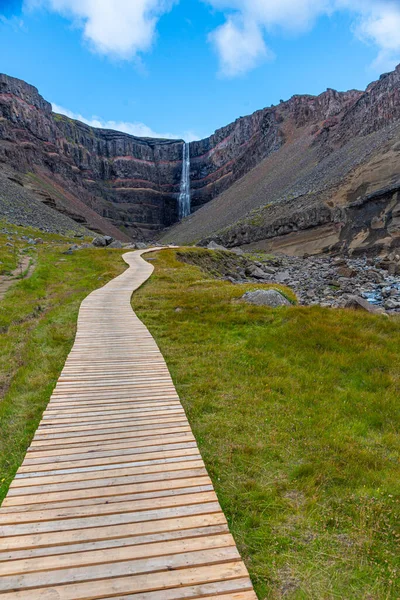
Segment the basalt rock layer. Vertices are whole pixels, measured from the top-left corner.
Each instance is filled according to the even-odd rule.
[[[82,222],[89,227],[124,239],[152,235],[153,231],[175,222],[177,218],[177,195],[179,191],[181,167],[182,142],[174,140],[156,140],[136,137],[116,131],[97,129],[52,112],[51,105],[43,99],[35,88],[20,80],[0,74],[0,163],[24,175],[22,182],[40,199],[50,206]],[[98,216],[93,217],[92,211]]]
[[[226,127],[219,129],[211,137],[190,144],[192,203],[194,209],[206,203],[226,190],[268,156],[278,151],[295,135],[295,131],[311,125],[326,127],[346,111],[361,96],[361,92],[353,91],[342,93],[329,89],[318,97],[310,96],[295,96],[290,100],[279,105],[260,110],[247,117],[242,117]]]

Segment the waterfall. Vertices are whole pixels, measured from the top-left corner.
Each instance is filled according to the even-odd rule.
[[[189,143],[184,143],[183,146],[182,172],[180,189],[179,200],[179,220],[189,215],[191,211],[190,184],[190,156]]]

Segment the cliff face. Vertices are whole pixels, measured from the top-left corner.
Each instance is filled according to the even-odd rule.
[[[173,140],[156,140],[139,138],[118,132],[93,128],[63,116],[52,113],[51,105],[42,98],[36,89],[22,81],[0,74],[0,161],[21,172],[35,172],[34,187],[37,193],[50,204],[54,203],[58,209],[70,210],[71,196],[87,205],[108,221],[137,237],[141,232],[147,235],[177,220],[177,197],[179,190],[181,170],[182,142]]]
[[[361,92],[353,91],[342,93],[332,90],[329,90],[317,97],[311,96],[295,96],[287,102],[282,102],[279,106],[263,109],[249,116],[240,118],[229,126],[220,129],[208,138],[190,144],[191,160],[191,173],[192,205],[194,209],[206,203],[227,189],[236,181],[242,177],[270,154],[277,151],[303,127],[316,125],[339,118],[345,111],[361,97]]]

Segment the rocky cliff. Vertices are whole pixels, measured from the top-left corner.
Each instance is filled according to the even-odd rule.
[[[232,124],[218,130],[209,138],[190,144],[191,166],[192,205],[195,210],[223,192],[270,154],[279,150],[294,134],[294,130],[300,130],[306,126],[314,125],[318,127],[338,119],[363,95],[356,91],[341,93],[329,89],[318,97],[308,96],[295,96],[288,101],[275,106],[258,111],[249,116],[240,118]]]
[[[96,229],[103,229],[110,224],[132,236],[151,235],[154,231],[177,221],[177,196],[179,192],[181,169],[182,141],[139,138],[115,131],[97,129],[52,112],[51,105],[42,98],[34,87],[20,80],[0,74],[0,164],[6,165],[25,175],[23,184],[27,186],[49,205],[76,218],[82,211],[82,204],[94,211],[105,221],[96,223]],[[87,215],[81,215],[86,224],[93,227],[92,219]]]

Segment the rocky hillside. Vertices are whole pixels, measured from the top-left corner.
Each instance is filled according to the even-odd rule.
[[[253,136],[244,145],[242,158],[233,161],[225,174],[230,186],[190,217],[167,232],[161,239],[177,243],[206,242],[213,239],[226,246],[245,245],[255,249],[282,250],[290,254],[306,252],[315,253],[331,248],[376,253],[398,246],[400,242],[400,205],[398,201],[400,188],[400,66],[393,72],[382,76],[379,81],[370,84],[365,92],[339,93],[329,89],[318,97],[299,96],[253,115],[216,134],[226,140],[224,132],[237,138],[242,128],[256,121]],[[196,157],[192,166],[194,201],[202,191],[196,180]],[[208,185],[213,197],[217,183]],[[206,142],[197,142],[191,145],[196,148]]]
[[[192,203],[194,209],[207,202],[227,189],[269,155],[280,150],[294,136],[296,130],[300,130],[311,123],[321,123],[345,113],[349,106],[361,97],[361,93],[356,91],[340,93],[330,89],[318,97],[306,96],[296,96],[287,102],[283,102],[277,107],[266,108],[246,117],[242,117],[226,127],[219,129],[211,137],[190,144]]]

